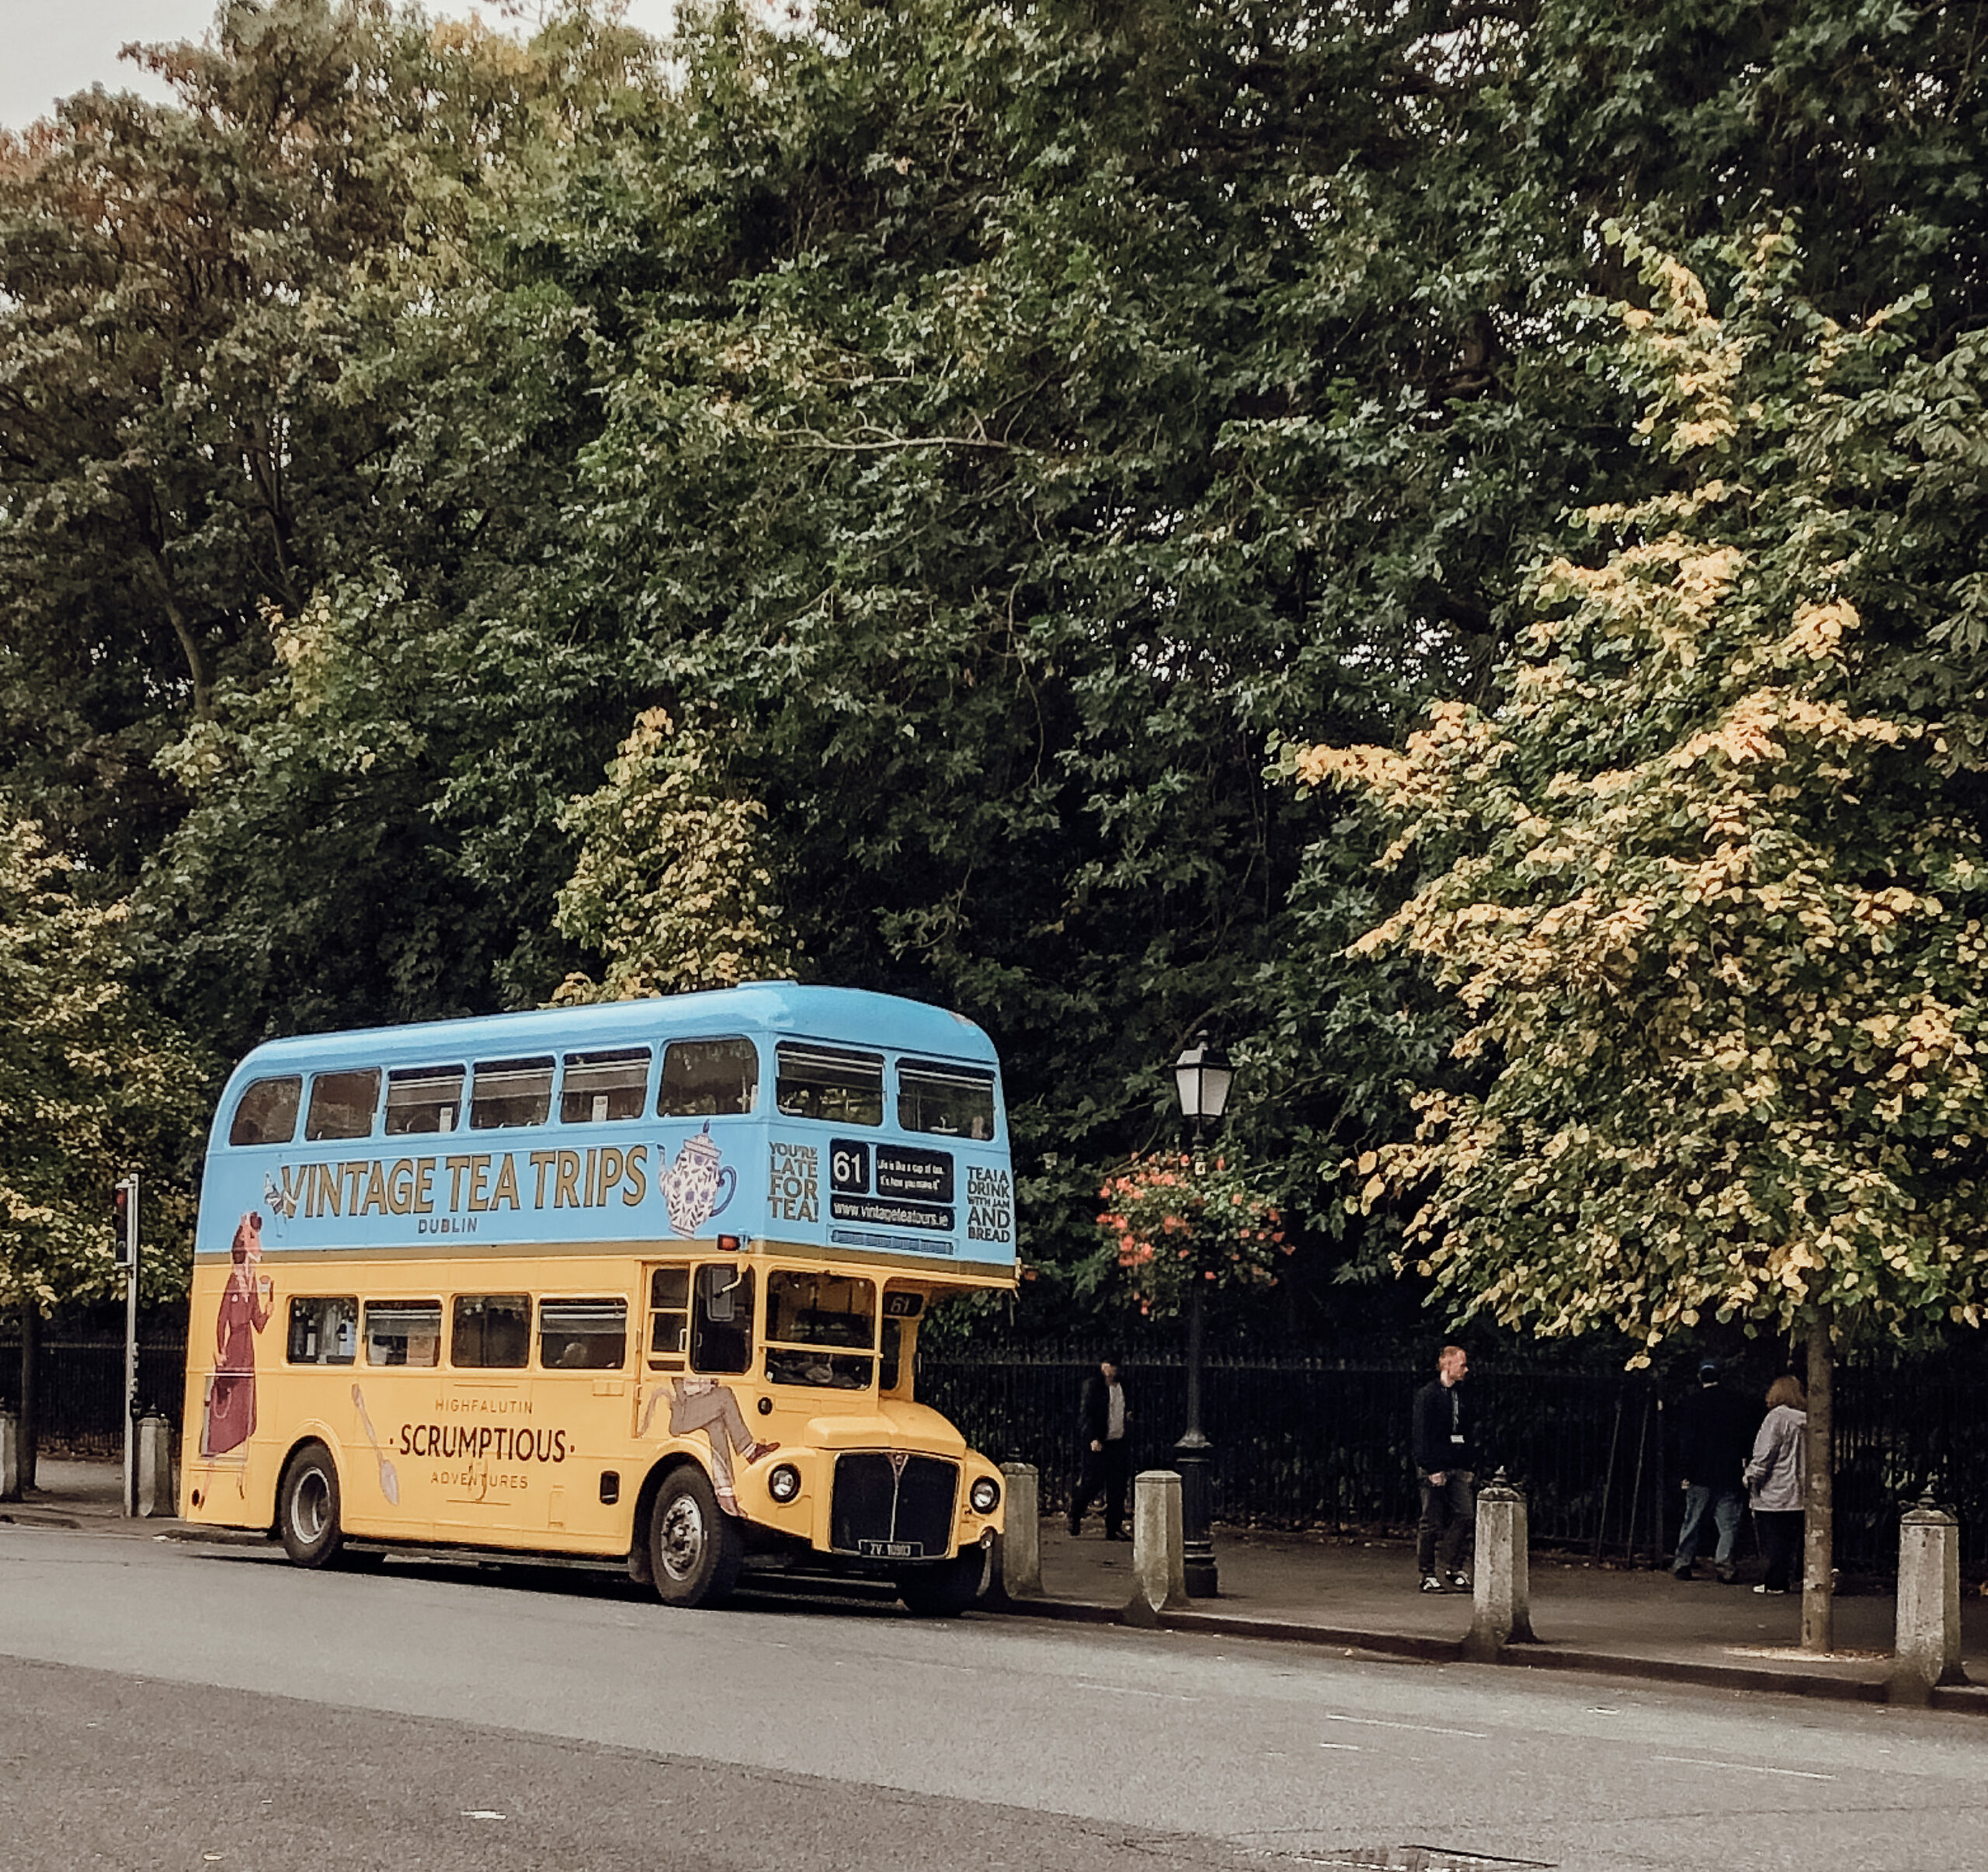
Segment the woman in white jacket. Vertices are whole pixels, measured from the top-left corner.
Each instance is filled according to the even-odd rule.
[[[1806,1483],[1806,1398],[1800,1381],[1791,1374],[1775,1380],[1765,1396],[1767,1410],[1743,1474],[1767,1558],[1765,1579],[1753,1589],[1757,1593],[1783,1594],[1788,1589],[1792,1566],[1802,1541]]]

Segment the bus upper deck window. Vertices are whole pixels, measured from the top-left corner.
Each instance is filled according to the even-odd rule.
[[[381,1074],[377,1068],[315,1074],[313,1078],[304,1134],[308,1141],[363,1137],[370,1134],[379,1098]]]
[[[389,1071],[384,1128],[388,1136],[454,1131],[461,1109],[465,1070],[458,1065],[398,1069]]]
[[[663,1117],[705,1117],[749,1113],[755,1106],[758,1075],[758,1055],[752,1041],[742,1037],[669,1043],[666,1048],[656,1113]]]
[[[846,1124],[881,1125],[883,1115],[883,1060],[881,1055],[783,1042],[777,1047],[777,1105],[781,1114]]]
[[[366,1362],[369,1366],[429,1367],[439,1365],[441,1318],[440,1301],[367,1302],[363,1315]]]
[[[565,1123],[606,1122],[639,1118],[642,1113],[651,1056],[648,1047],[565,1054],[561,1099],[561,1120]]]
[[[996,1133],[995,1083],[992,1072],[936,1063],[904,1061],[898,1068],[898,1122],[902,1130],[975,1140],[992,1141]]]
[[[619,1370],[626,1360],[627,1303],[623,1297],[541,1300],[540,1305],[540,1363],[544,1369]]]
[[[247,1087],[238,1104],[230,1127],[229,1143],[236,1146],[290,1142],[294,1137],[301,1092],[301,1076],[294,1075],[257,1080]]]
[[[471,1129],[482,1130],[540,1125],[547,1121],[554,1061],[549,1057],[479,1062],[474,1066],[471,1109]]]

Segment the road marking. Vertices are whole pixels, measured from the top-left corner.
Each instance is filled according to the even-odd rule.
[[[1476,1739],[1489,1739],[1487,1734],[1454,1728],[1326,1714],[1322,1719],[1332,1721]]]
[[[482,1821],[503,1821],[508,1817],[503,1814],[491,1810],[463,1810],[460,1817]]]
[[[1652,1759],[1660,1762],[1771,1775],[1832,1781],[1837,1778],[1833,1774],[1785,1769],[1738,1762],[1660,1756]]]
[[[1342,1752],[1364,1752],[1360,1745],[1321,1742],[1316,1745],[1319,1749]]]

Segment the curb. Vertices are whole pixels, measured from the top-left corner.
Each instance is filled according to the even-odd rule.
[[[1578,1651],[1535,1642],[1509,1645],[1492,1662],[1499,1666],[1574,1672],[1748,1693],[1882,1705],[1889,1700],[1886,1680],[1823,1674],[1798,1675],[1743,1666]],[[1271,1620],[1189,1611],[1157,1613],[1152,1624],[1161,1630],[1312,1646],[1438,1664],[1462,1662],[1463,1641],[1395,1633],[1375,1633]],[[1103,1625],[1130,1625],[1121,1610],[1109,1606],[1046,1599],[988,1599],[979,1608],[992,1613]],[[1934,1688],[1926,1707],[1988,1716],[1988,1687],[1970,1685]]]

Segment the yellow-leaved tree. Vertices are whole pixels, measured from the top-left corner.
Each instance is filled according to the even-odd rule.
[[[1988,1291],[1988,849],[1984,849],[1977,703],[1942,679],[1940,651],[1983,641],[1977,502],[1988,365],[1979,334],[1920,356],[1896,332],[1910,303],[1844,329],[1801,300],[1795,242],[1778,227],[1720,257],[1722,309],[1686,266],[1611,229],[1639,263],[1648,303],[1620,307],[1622,373],[1645,400],[1649,492],[1581,514],[1593,550],[1541,564],[1495,705],[1443,707],[1400,748],[1292,746],[1281,767],[1297,784],[1361,793],[1382,814],[1407,885],[1397,910],[1356,946],[1410,953],[1458,996],[1465,1023],[1451,1082],[1420,1089],[1416,1134],[1360,1158],[1358,1203],[1406,1205],[1406,1255],[1458,1311],[1552,1335],[1617,1328],[1643,1348],[1711,1318],[1805,1336],[1809,1353],[1811,1459],[1803,1643],[1830,1645],[1831,1349],[1844,1334],[1979,1318]]]
[[[575,873],[558,896],[554,920],[562,933],[606,958],[600,981],[575,973],[554,994],[558,1005],[628,999],[732,985],[793,973],[799,955],[774,894],[774,873],[766,850],[765,809],[759,801],[739,797],[725,786],[711,734],[693,727],[677,728],[663,709],[645,710],[607,769],[608,784],[571,804],[563,821],[583,839]]]

